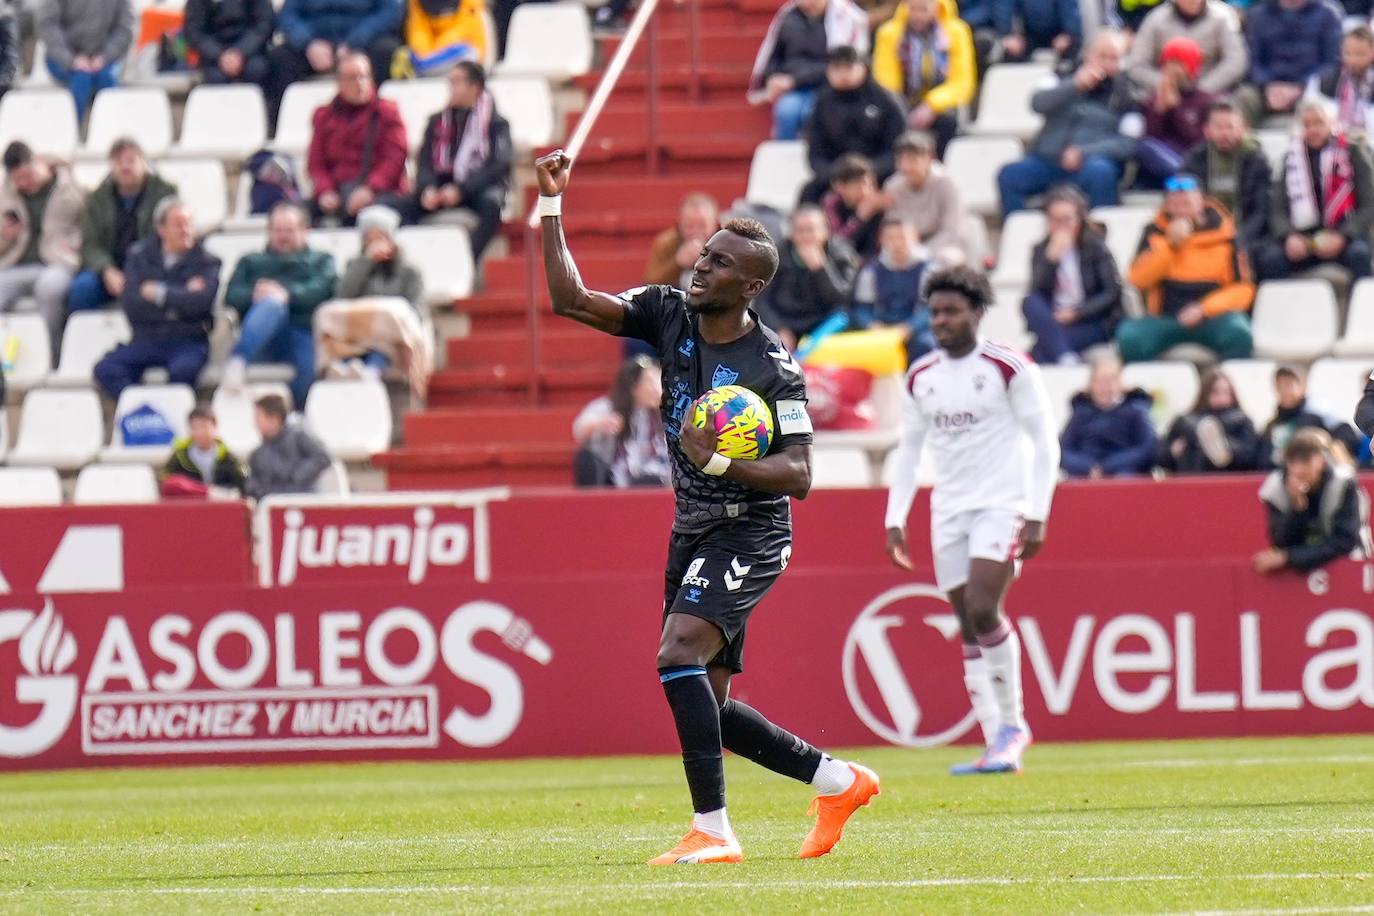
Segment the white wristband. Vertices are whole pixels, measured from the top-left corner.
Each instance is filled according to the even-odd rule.
[[[713,453],[707,463],[702,469],[703,473],[709,476],[718,477],[723,475],[731,465],[731,460],[725,456],[718,453]]]
[[[552,197],[540,195],[538,198],[538,211],[540,218],[547,217],[561,217],[561,195]]]

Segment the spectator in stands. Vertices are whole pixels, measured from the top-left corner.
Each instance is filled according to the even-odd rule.
[[[973,101],[977,86],[974,44],[970,27],[960,19],[954,0],[907,0],[877,32],[874,47],[874,76],[879,84],[903,100],[907,110],[907,124],[913,129],[930,131],[936,136],[937,156],[943,158],[947,146],[958,130],[958,109]]]
[[[1072,60],[1077,57],[1083,38],[1081,14],[1077,0],[993,0],[994,26],[998,34],[1002,60],[1006,62],[1027,61],[1036,50],[1050,49],[1061,60]]]
[[[178,189],[150,170],[146,157],[136,140],[126,137],[115,140],[109,152],[110,174],[86,197],[82,228],[81,270],[72,281],[67,297],[69,308],[74,311],[100,308],[121,297],[125,287],[124,262],[129,251],[137,242],[154,236],[154,211],[161,200],[177,195]]]
[[[695,192],[686,196],[680,204],[678,219],[675,225],[664,230],[655,237],[645,269],[644,283],[668,285],[686,289],[689,283],[693,265],[699,256],[706,242],[719,228],[719,212],[716,202],[709,194]]]
[[[284,0],[276,22],[284,41],[269,52],[270,76],[268,92],[269,114],[274,124],[284,91],[293,83],[330,74],[352,54],[362,53],[370,60],[370,71],[381,82],[388,77],[395,52],[401,45],[400,30],[405,14],[405,0]]]
[[[13,141],[3,152],[4,181],[0,188],[0,313],[11,311],[21,298],[32,296],[48,326],[54,357],[58,352],[65,315],[66,294],[80,260],[83,195],[67,168],[35,153],[22,141]]]
[[[223,383],[230,391],[243,390],[247,363],[265,361],[289,361],[296,369],[291,388],[295,404],[303,405],[316,370],[311,321],[316,308],[334,294],[336,276],[333,258],[327,253],[307,248],[308,217],[300,204],[278,203],[269,214],[267,250],[242,257],[228,283],[224,304],[240,313],[241,337],[224,369]]]
[[[885,199],[876,182],[873,167],[866,158],[856,153],[849,153],[839,159],[831,172],[830,190],[822,198],[821,205],[826,214],[831,233],[847,241],[860,257],[867,258],[876,253],[879,243],[879,227],[884,215]]]
[[[406,170],[408,144],[405,126],[395,102],[378,97],[367,55],[351,52],[340,61],[337,76],[338,96],[315,111],[306,167],[316,194],[311,204],[314,221],[353,225],[357,213],[384,195],[403,195],[408,189]]]
[[[819,201],[829,186],[836,163],[846,154],[858,154],[867,157],[881,182],[894,172],[893,144],[904,130],[904,114],[896,99],[870,76],[866,64],[852,47],[844,46],[831,50],[826,71],[827,84],[821,89],[806,128],[808,158],[814,179],[803,189],[801,202],[812,203]]]
[[[1245,25],[1250,53],[1250,70],[1248,82],[1237,93],[1252,123],[1257,123],[1266,115],[1293,111],[1310,79],[1340,61],[1342,34],[1340,16],[1335,7],[1324,0],[1263,0],[1250,9]]]
[[[1299,430],[1315,428],[1325,431],[1353,457],[1360,453],[1363,443],[1362,438],[1352,425],[1315,408],[1307,400],[1305,370],[1299,366],[1283,365],[1276,369],[1274,379],[1277,401],[1276,414],[1263,430],[1263,446],[1260,463],[1261,467],[1281,467],[1284,448]]]
[[[831,236],[824,212],[816,205],[802,205],[791,216],[791,236],[781,248],[777,274],[760,297],[759,306],[770,326],[777,331],[789,350],[795,349],[798,340],[810,332],[837,311],[847,308],[851,301],[858,258],[850,245],[843,240]]]
[[[1138,36],[1144,20],[1156,9],[1168,2],[1168,0],[1104,0],[1103,22],[1107,27],[1118,28],[1127,33],[1133,33]]]
[[[331,464],[330,457],[322,444],[298,423],[289,423],[286,400],[279,395],[266,395],[255,402],[255,419],[263,443],[250,455],[248,480],[244,488],[245,495],[258,500],[269,495],[313,492],[320,476]]]
[[[405,76],[431,77],[444,75],[460,61],[469,61],[480,64],[485,59],[487,48],[486,29],[484,20],[485,4],[482,0],[409,0],[405,28],[407,51]]]
[[[1215,200],[1233,216],[1237,226],[1237,242],[1242,251],[1251,252],[1257,244],[1267,240],[1270,214],[1270,169],[1268,161],[1256,138],[1248,130],[1242,108],[1231,98],[1220,98],[1211,105],[1203,131],[1205,142],[1195,147],[1186,158],[1182,171],[1199,176],[1205,194]]]
[[[1271,573],[1286,569],[1308,572],[1342,557],[1367,558],[1370,554],[1368,498],[1362,490],[1348,459],[1333,447],[1330,437],[1321,430],[1307,429],[1296,434],[1283,450],[1283,467],[1272,472],[1262,485],[1259,494],[1266,508],[1271,547],[1254,555],[1253,564],[1256,572]]]
[[[133,40],[134,16],[130,0],[42,0],[36,23],[37,37],[44,43],[47,67],[54,80],[68,87],[74,98],[78,123],[82,122],[95,94],[99,91],[117,85],[120,69]]]
[[[1188,38],[1198,46],[1202,55],[1198,71],[1194,77],[1198,90],[1214,94],[1230,92],[1246,77],[1248,64],[1248,53],[1236,11],[1222,0],[1173,0],[1159,4],[1146,15],[1132,43],[1126,66],[1128,74],[1137,87],[1148,92],[1156,92],[1164,75],[1158,63],[1165,46],[1177,38]]]
[[[1096,37],[1080,69],[1053,88],[1041,90],[1032,97],[1032,108],[1046,119],[1026,158],[1003,167],[998,176],[1003,216],[1025,208],[1026,197],[1041,193],[1053,184],[1068,181],[1082,188],[1094,208],[1118,203],[1118,185],[1125,163],[1134,155],[1140,120],[1135,112],[1129,82],[1120,72],[1124,43],[1121,34],[1105,30]]]
[[[1183,173],[1166,181],[1164,204],[1155,221],[1144,230],[1138,252],[1129,272],[1129,281],[1144,294],[1148,316],[1123,320],[1116,335],[1122,357],[1128,362],[1150,360],[1181,343],[1196,343],[1215,352],[1220,360],[1249,357],[1253,342],[1248,315],[1256,289],[1247,272],[1244,255],[1237,249],[1234,221],[1218,204],[1203,197],[1197,177]]]
[[[463,209],[477,216],[477,225],[470,237],[474,261],[478,261],[499,228],[512,168],[513,152],[509,123],[497,112],[492,94],[486,88],[486,74],[480,64],[462,60],[449,74],[450,106],[430,117],[417,158],[416,195],[399,207],[410,222],[455,209]]]
[[[12,10],[6,9],[0,15],[0,96],[19,80],[21,62],[19,29],[17,23],[17,17]]]
[[[1041,364],[1079,364],[1087,348],[1110,343],[1123,312],[1121,279],[1114,259],[1106,245],[1103,230],[1089,219],[1087,198],[1075,187],[1063,184],[1048,192],[1045,209],[1049,235],[1032,250],[1030,291],[1022,305],[1028,329],[1037,337],[1031,356]]]
[[[1261,280],[1278,279],[1324,264],[1338,264],[1355,280],[1371,274],[1370,230],[1374,227],[1374,161],[1366,144],[1348,137],[1336,128],[1334,113],[1323,100],[1306,100],[1299,107],[1300,130],[1295,132],[1283,163],[1283,173],[1275,183],[1270,225],[1272,238],[1257,255],[1257,271]]]
[[[774,117],[773,138],[781,140],[798,139],[825,80],[829,50],[843,46],[853,47],[863,56],[869,49],[869,31],[866,14],[851,0],[786,0],[773,18],[755,60],[751,74],[748,97],[753,104],[772,104]]]
[[[1144,105],[1145,132],[1137,148],[1137,159],[1142,175],[1150,186],[1157,187],[1169,176],[1181,170],[1186,154],[1204,140],[1204,125],[1216,94],[1198,88],[1197,79],[1203,52],[1189,37],[1178,37],[1167,42],[1160,54],[1159,67],[1161,78]]]
[[[923,243],[943,266],[957,266],[968,260],[968,242],[963,236],[962,225],[965,214],[957,186],[934,157],[935,143],[930,134],[923,132],[907,132],[896,142],[895,149],[896,173],[884,183],[883,188],[887,212],[900,218],[914,227]]]
[[[133,246],[126,257],[120,301],[132,330],[132,340],[115,348],[94,366],[94,377],[102,389],[115,401],[124,389],[139,382],[147,368],[166,368],[171,383],[194,386],[208,358],[213,307],[219,288],[220,260],[207,253],[197,240],[191,209],[173,195],[160,200],[154,210],[155,235]]]
[[[625,361],[618,371],[609,394],[591,401],[578,415],[573,424],[573,436],[579,447],[574,459],[574,477],[577,487],[665,487],[671,483],[672,459],[667,450],[660,410],[662,396],[661,371],[658,363],[647,356],[636,356]]]
[[[1335,110],[1339,128],[1347,134],[1369,136],[1374,125],[1374,33],[1367,24],[1360,24],[1346,33],[1341,43],[1341,61],[1312,78],[1307,87],[1306,97],[1326,100]]]
[[[1166,470],[1182,474],[1222,471],[1252,471],[1256,469],[1258,454],[1261,447],[1259,437],[1251,421],[1238,404],[1233,383],[1228,375],[1217,369],[1210,369],[1203,374],[1198,397],[1192,410],[1176,419],[1162,442],[1157,463]]]
[[[213,488],[242,492],[247,480],[242,464],[217,435],[217,418],[211,407],[199,405],[190,412],[188,420],[189,436],[174,443],[172,454],[162,472],[163,496],[205,495]]]
[[[201,77],[205,83],[214,84],[244,82],[266,87],[270,73],[267,52],[274,30],[275,16],[272,0],[187,0],[184,11],[185,19],[184,34],[189,47],[199,56]]]
[[[936,345],[930,326],[930,310],[922,295],[926,273],[933,269],[929,253],[920,243],[914,227],[895,216],[887,216],[882,220],[879,253],[862,268],[857,276],[850,322],[850,328],[897,327],[905,330],[908,359],[914,361],[934,349]]]
[[[1122,380],[1122,365],[1114,355],[1094,359],[1087,391],[1073,396],[1071,416],[1061,436],[1061,467],[1068,476],[1094,479],[1148,474],[1153,466],[1158,445],[1150,414],[1153,398],[1142,389],[1127,391]]]

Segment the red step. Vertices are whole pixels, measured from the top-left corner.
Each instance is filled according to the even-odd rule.
[[[730,29],[723,30],[711,29],[697,32],[696,65],[718,65],[751,66],[757,53],[764,33],[742,32]],[[652,40],[653,62],[655,67],[692,65],[693,60],[690,33],[684,29],[650,27],[655,33]],[[631,55],[630,61],[648,67],[651,40],[646,32]],[[610,61],[623,39],[617,37],[603,40],[601,48],[605,60]]]
[[[660,175],[676,177],[716,178],[747,175],[754,151],[763,138],[737,135],[703,135],[666,126],[658,139]],[[644,138],[622,138],[603,137],[591,139],[579,155],[578,164],[582,175],[608,179],[632,179],[640,176],[639,168],[647,170],[647,144]],[[549,148],[539,154],[553,150]]]
[[[695,70],[697,88],[713,98],[744,99],[751,75],[750,63],[736,62],[732,64],[713,64],[700,66]],[[689,64],[660,64],[655,69],[655,86],[658,92],[671,94],[675,99],[686,94],[693,85],[693,71]],[[648,92],[648,68],[631,64],[626,67],[617,83],[613,97],[618,101],[625,101],[629,96]],[[601,78],[601,73],[590,73],[573,79],[574,85],[589,92],[595,89]]]
[[[479,369],[446,369],[432,375],[428,403],[434,407],[488,407],[528,405],[531,376],[527,366],[502,366]],[[545,405],[581,405],[608,392],[617,364],[612,362],[603,367],[542,367],[536,377]]]
[[[647,251],[577,257],[576,262],[580,274],[587,287],[617,292],[633,287],[642,275]],[[527,288],[529,265],[525,257],[488,258],[484,266],[487,288],[493,290],[523,290]],[[541,260],[536,285],[542,288],[545,284]]]
[[[567,321],[565,328],[558,332],[541,334],[538,347],[540,364],[546,367],[591,365],[597,368],[618,363],[622,345],[616,338],[584,328]],[[462,338],[451,338],[446,341],[449,368],[472,369],[496,366],[525,367],[529,365],[532,352],[528,334],[485,334]]]
[[[631,176],[613,179],[595,177],[585,178],[574,170],[574,177],[567,189],[564,223],[565,232],[570,238],[575,234],[579,219],[614,216],[625,218],[624,210],[636,213],[643,211],[668,212],[675,217],[682,198],[693,192],[702,192],[712,195],[723,208],[745,193],[746,175],[708,176],[703,178]],[[526,193],[526,208],[533,206],[538,194],[537,188],[530,187]]]
[[[389,489],[424,489],[434,485],[451,488],[497,484],[532,485],[566,485],[571,482],[571,465],[575,447],[569,434],[565,442],[532,444],[528,443],[452,446],[403,447],[375,456],[375,464],[387,471]]]
[[[432,410],[409,414],[404,417],[404,440],[410,448],[443,445],[487,445],[495,441],[506,443],[565,443],[570,439],[572,423],[579,410],[573,407],[553,408],[514,407]]]
[[[752,106],[741,100],[732,102],[698,105],[675,103],[659,104],[655,110],[656,131],[663,136],[676,136],[708,131],[713,135],[741,134],[758,141],[768,136],[771,122],[770,110],[763,106]],[[650,124],[643,105],[618,106],[604,110],[593,127],[590,139],[593,144],[604,137],[647,138]],[[582,113],[569,112],[566,117],[567,133],[573,132]]]
[[[388,490],[411,491],[461,490],[500,486],[511,486],[525,488],[565,488],[573,484],[570,463],[556,468],[517,468],[499,467],[453,470],[438,468],[416,471],[387,469],[386,484]]]

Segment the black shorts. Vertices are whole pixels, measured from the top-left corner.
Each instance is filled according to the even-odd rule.
[[[664,615],[682,613],[701,618],[715,624],[725,636],[726,645],[709,664],[727,666],[736,673],[742,672],[744,636],[749,616],[787,566],[791,550],[791,532],[742,519],[717,525],[703,532],[673,533],[670,539],[665,577]]]

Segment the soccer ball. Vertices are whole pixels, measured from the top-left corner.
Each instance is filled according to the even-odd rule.
[[[708,407],[715,409],[714,424],[718,438],[716,451],[731,460],[753,460],[761,457],[767,452],[774,433],[773,415],[761,398],[749,389],[734,384],[711,389],[697,404],[692,421],[697,428],[706,428]]]

